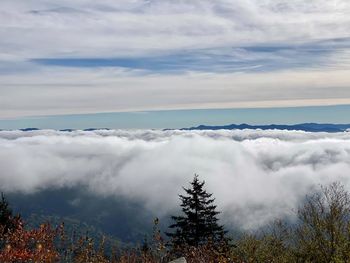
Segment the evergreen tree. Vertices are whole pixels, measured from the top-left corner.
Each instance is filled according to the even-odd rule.
[[[214,205],[214,198],[212,198],[212,194],[207,193],[204,187],[205,181],[200,182],[197,175],[195,175],[190,188],[183,188],[187,195],[179,195],[181,202],[182,211],[183,215],[170,217],[176,222],[168,227],[175,230],[171,233],[166,233],[171,239],[173,246],[180,246],[185,245],[198,247],[196,246],[207,244],[209,241],[215,244],[226,240],[225,236],[226,232],[222,226],[218,224],[217,214],[221,213],[216,211],[216,205]]]
[[[12,211],[3,193],[1,193],[0,208],[0,229],[3,234],[7,233],[10,229],[11,230],[15,228],[15,219],[20,217],[14,217],[12,213]]]

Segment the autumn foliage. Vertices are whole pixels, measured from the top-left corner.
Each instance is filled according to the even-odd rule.
[[[65,233],[64,224],[54,227],[49,224],[44,224],[37,228],[27,229],[22,218],[13,215],[6,204],[1,206],[0,213],[0,262],[8,263],[27,262],[70,262],[83,263],[87,262],[96,263],[166,263],[180,256],[185,257],[188,263],[256,263],[260,262],[281,263],[295,262],[322,263],[334,262],[335,263],[350,262],[350,195],[341,184],[332,184],[311,195],[307,196],[303,205],[296,212],[297,221],[292,224],[278,220],[263,232],[247,233],[229,242],[225,240],[221,243],[209,241],[198,246],[186,245],[180,246],[174,249],[174,244],[165,240],[158,226],[158,218],[154,222],[153,236],[149,241],[145,240],[143,244],[132,248],[110,247],[106,249],[105,239],[95,240],[87,235],[77,236],[73,233]]]
[[[14,218],[16,229],[4,233],[4,229],[0,229],[1,233],[1,241],[0,262],[56,262],[59,258],[59,254],[54,243],[55,239],[58,235],[60,228],[53,229],[49,224],[43,224],[38,228],[29,230],[25,229],[23,222],[20,218]]]

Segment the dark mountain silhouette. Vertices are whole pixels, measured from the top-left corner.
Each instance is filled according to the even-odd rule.
[[[278,125],[274,124],[268,125],[256,125],[242,124],[236,125],[238,124],[231,124],[229,125],[217,126],[201,125],[194,127],[180,129],[183,130],[216,130],[225,129],[232,130],[237,129],[241,130],[246,129],[250,129],[273,130],[275,129],[280,130],[296,130],[310,132],[342,132],[350,130],[350,124],[329,124],[307,123],[301,123],[303,124],[287,125]]]
[[[182,128],[179,130],[218,130],[223,129],[230,130],[239,129],[237,130],[250,129],[273,130],[294,130],[310,132],[331,132],[329,133],[350,131],[350,124],[331,124],[309,123],[305,123],[289,125],[278,124],[262,125],[252,125],[244,123],[242,124],[234,124],[213,126],[209,125],[202,125],[186,128]],[[83,129],[83,131],[110,130],[109,128],[86,128],[88,129]],[[41,129],[35,128],[25,128],[19,130],[23,131],[36,131]],[[68,128],[64,129],[58,131],[71,132],[77,130]],[[164,131],[169,130],[175,130],[173,129],[163,129]]]

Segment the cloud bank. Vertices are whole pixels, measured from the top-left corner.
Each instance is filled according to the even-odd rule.
[[[300,203],[304,196],[320,184],[328,184],[334,181],[341,181],[350,191],[350,133],[310,133],[295,131],[264,131],[254,130],[232,131],[137,131],[115,130],[61,132],[52,130],[43,130],[30,132],[14,131],[0,131],[0,184],[3,191],[29,193],[51,188],[84,187],[92,194],[117,198],[121,197],[142,203],[144,207],[158,215],[165,215],[176,210],[178,206],[177,194],[181,193],[181,186],[186,186],[196,172],[205,180],[209,191],[213,192],[220,210],[224,211],[222,218],[226,224],[234,224],[246,229],[253,229],[266,224],[277,217],[290,216]]]

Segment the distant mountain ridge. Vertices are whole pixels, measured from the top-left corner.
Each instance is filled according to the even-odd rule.
[[[195,127],[184,128],[180,130],[216,130],[225,129],[230,130],[239,129],[237,130],[250,129],[273,130],[273,129],[282,130],[296,130],[310,132],[341,132],[350,131],[350,124],[330,124],[308,123],[304,123],[292,125],[278,125],[274,124],[268,125],[251,125],[243,123],[244,124],[234,124],[219,126],[200,125]]]
[[[331,133],[340,132],[350,132],[350,124],[332,124],[328,123],[324,124],[316,123],[305,123],[289,125],[280,124],[258,125],[252,125],[244,123],[242,124],[234,124],[213,126],[209,125],[202,125],[186,128],[182,128],[179,130],[189,130],[187,131],[194,130],[222,130],[220,129],[233,130],[253,129],[270,130],[288,130],[292,131],[293,130],[309,132],[327,132]],[[81,130],[85,131],[106,130],[112,130],[109,128],[87,128]],[[42,129],[37,128],[24,128],[19,130],[27,132],[32,131],[38,131]],[[61,129],[58,131],[67,132],[72,132],[78,129],[71,129]],[[164,131],[169,130],[176,130],[174,129],[163,129]]]

